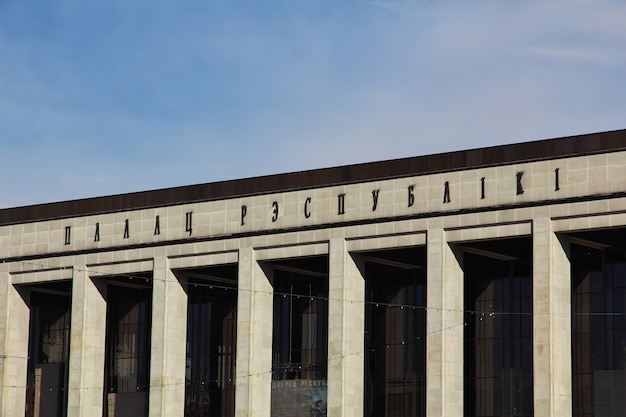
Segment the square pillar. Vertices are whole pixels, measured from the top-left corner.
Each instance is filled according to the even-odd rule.
[[[463,385],[464,313],[464,276],[462,268],[462,251],[449,245],[446,241],[445,231],[441,228],[434,228],[427,231],[427,351],[426,355],[427,367],[426,385],[427,383],[426,405],[427,417],[463,417]]]
[[[365,287],[363,272],[363,260],[355,260],[346,249],[346,243],[344,239],[332,239],[329,244],[329,319],[328,338],[329,342],[328,351],[328,417],[363,417],[364,393],[364,373]]]
[[[270,417],[271,408],[272,333],[273,317],[273,288],[270,282],[271,276],[265,272],[256,260],[253,248],[248,247],[239,249],[238,281],[237,326],[235,414],[238,417]]]
[[[150,374],[149,415],[163,417],[177,417],[184,415],[185,399],[185,376],[187,313],[187,294],[185,288],[169,267],[169,260],[165,255],[154,258],[152,301],[152,316]]]
[[[5,265],[0,265],[0,276],[0,415],[9,417],[16,416],[23,416],[25,411],[26,395],[29,327],[29,319],[30,311],[28,303],[28,291],[18,289],[11,284],[11,278]]]
[[[90,278],[86,266],[74,266],[72,285],[71,325],[70,340],[68,398],[68,417],[91,416],[101,416],[103,411],[105,346],[106,328],[106,285]]]
[[[571,269],[569,257],[569,244],[553,232],[551,220],[546,217],[533,220],[533,341],[534,387],[534,411],[536,417],[544,417],[571,416],[572,411],[571,332]]]

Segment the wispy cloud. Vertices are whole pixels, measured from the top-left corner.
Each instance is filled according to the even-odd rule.
[[[9,2],[0,32],[0,206],[8,206],[330,166],[624,127],[626,85],[623,81],[626,4],[614,0],[496,1],[373,0],[365,2],[272,2],[268,3],[192,2],[186,5],[103,1],[92,7],[71,1],[60,11],[52,2],[44,12],[27,2]]]
[[[379,8],[393,12],[409,14],[416,14],[423,13],[428,7],[434,3],[430,0],[371,0],[366,2],[371,6]]]
[[[578,62],[584,62],[606,64],[610,64],[619,62],[623,62],[626,56],[623,51],[612,50],[598,47],[566,46],[549,46],[528,47],[522,50],[522,53],[533,56],[550,59]]]

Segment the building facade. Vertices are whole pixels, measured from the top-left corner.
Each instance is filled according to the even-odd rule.
[[[0,210],[0,416],[369,416],[626,416],[626,336],[626,130],[622,130],[435,155]]]

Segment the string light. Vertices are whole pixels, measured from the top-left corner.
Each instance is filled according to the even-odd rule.
[[[276,292],[269,290],[248,289],[234,286],[204,283],[193,281],[193,287],[228,291],[237,290],[241,293],[247,292],[256,294],[287,297],[308,297],[312,301],[316,300],[328,302],[334,301],[344,303],[367,305],[379,308],[393,308],[418,310],[436,312],[461,313],[476,317],[480,315],[479,321],[488,318],[494,319],[500,316],[535,316],[539,313],[529,312],[489,311],[444,308],[436,307],[431,305],[427,306],[395,303],[387,303],[318,296],[310,296],[302,294],[293,294]],[[75,272],[85,272],[91,277],[97,277],[137,279],[145,280],[145,282],[176,282],[157,278],[126,273],[116,274],[111,274],[68,266],[56,266],[26,261],[14,261],[36,269],[23,272],[38,272],[71,270]],[[417,337],[410,340],[405,340],[368,347],[369,352],[375,352],[379,350],[420,343],[425,343],[423,339]],[[425,333],[426,338],[439,333],[451,330],[460,326],[466,327],[471,323],[476,323],[476,318],[472,320],[465,320]],[[550,315],[603,316],[622,316],[626,313],[616,312],[562,313],[549,312]],[[248,373],[230,378],[229,382],[236,383],[237,380],[273,374],[277,371],[270,370],[254,373]],[[326,363],[343,360],[355,356],[367,353],[363,350],[331,357],[328,357]],[[151,384],[150,387],[164,387],[186,385],[185,381],[171,383]],[[78,391],[83,390],[103,390],[104,386],[95,386],[93,387],[71,387],[70,390]],[[24,360],[28,360],[28,357],[15,355],[2,355],[0,358],[10,358]],[[3,387],[25,389],[27,386],[9,385],[3,385]]]
[[[489,314],[493,317],[497,315],[535,316],[541,314],[533,312],[489,311],[462,309],[456,309],[409,304],[393,303],[383,303],[375,301],[369,301],[353,300],[342,298],[336,298],[320,296],[310,296],[311,300],[334,301],[346,303],[356,303],[364,305],[371,305],[387,307],[396,307],[402,309],[406,308],[417,309],[425,311],[429,310],[434,311],[454,313],[481,314]],[[136,275],[125,273],[112,274],[100,272],[68,266],[59,267],[26,261],[14,261],[24,264],[45,268],[39,271],[26,271],[29,272],[36,272],[58,270],[70,270],[88,273],[90,277],[114,278],[117,277],[131,279],[135,278],[144,280],[147,282],[173,282],[168,280]],[[202,283],[195,281],[192,286],[196,287],[214,289],[219,289],[227,291],[236,290],[240,292],[247,292],[264,295],[274,295],[286,297],[296,297],[298,298],[309,295],[301,294],[295,294],[276,292],[272,290],[268,290],[248,289],[235,286],[224,285],[220,285],[213,283]],[[626,313],[616,312],[588,312],[586,313],[571,313],[571,315],[584,316],[624,316]],[[558,313],[550,312],[549,315],[570,315],[570,313]],[[29,283],[23,285],[33,285],[38,283]]]

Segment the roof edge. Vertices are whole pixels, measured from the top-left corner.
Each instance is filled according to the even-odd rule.
[[[0,226],[25,222],[48,220],[158,207],[296,190],[421,175],[442,172],[527,162],[626,150],[626,129],[488,147],[388,160],[333,167],[192,185],[49,203],[12,208],[0,209]]]

